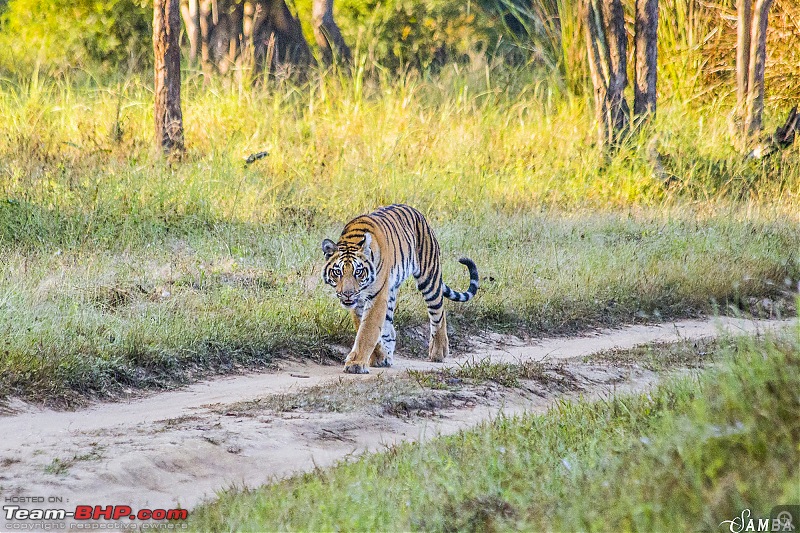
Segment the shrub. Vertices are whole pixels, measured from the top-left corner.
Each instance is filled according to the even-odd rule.
[[[0,69],[15,72],[30,72],[35,65],[40,65],[53,75],[65,75],[76,69],[90,71],[94,74],[129,72],[146,68],[152,64],[152,13],[150,5],[142,0],[9,0],[2,21],[2,31],[0,35]]]

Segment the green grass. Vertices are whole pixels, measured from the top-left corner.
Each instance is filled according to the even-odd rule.
[[[321,237],[336,234],[332,226],[306,228],[243,228],[232,233],[233,255],[218,242],[214,232],[164,240],[126,249],[5,251],[2,255],[5,266],[0,282],[0,300],[7,311],[0,316],[4,350],[0,354],[0,391],[32,398],[64,402],[79,401],[82,395],[110,395],[123,386],[165,386],[211,372],[230,372],[242,366],[267,364],[277,357],[328,358],[336,354],[331,345],[352,343],[352,327],[348,316],[319,281]],[[687,316],[733,308],[749,311],[749,298],[771,296],[780,302],[800,277],[795,251],[800,245],[800,229],[791,224],[742,222],[717,218],[701,222],[655,214],[646,217],[530,215],[476,217],[466,214],[435,226],[443,246],[445,279],[455,287],[464,286],[467,276],[455,259],[461,254],[473,257],[484,276],[480,296],[467,305],[448,305],[456,344],[460,335],[489,329],[536,334],[568,333],[587,327],[616,325],[632,321]],[[423,301],[409,284],[401,291],[397,322],[401,329],[400,357],[409,357],[423,351],[414,331],[427,320]]]
[[[637,346],[627,349],[613,349],[584,357],[582,362],[618,366],[640,366],[653,371],[661,371],[673,368],[702,368],[706,365],[713,362],[715,353],[723,350],[732,339],[703,338],[695,340],[682,340],[678,342],[661,342]]]
[[[800,169],[796,148],[770,162],[746,162],[730,147],[725,116],[726,97],[702,105],[663,98],[656,125],[667,170],[676,177],[668,187],[654,178],[641,149],[649,139],[646,133],[609,159],[593,146],[587,99],[564,94],[535,72],[498,66],[476,71],[450,66],[437,75],[379,79],[312,75],[306,83],[280,82],[256,89],[187,80],[183,100],[189,151],[185,160],[173,166],[152,156],[149,91],[135,79],[114,88],[51,82],[37,76],[0,81],[0,301],[0,393],[62,405],[115,395],[124,387],[165,387],[211,373],[227,372],[289,356],[322,360],[338,354],[331,345],[352,343],[349,319],[319,280],[321,239],[336,237],[347,219],[386,203],[409,202],[427,215],[442,244],[445,279],[455,287],[464,287],[467,275],[455,259],[465,254],[476,260],[483,279],[479,297],[464,306],[449,305],[455,350],[464,335],[488,329],[536,334],[555,334],[634,321],[754,310],[750,300],[776,299],[772,314],[793,314],[790,296],[800,278],[798,208]],[[420,297],[405,286],[396,320],[401,329],[399,357],[423,353],[417,329],[426,319]],[[243,157],[264,148],[271,156],[245,168]],[[769,109],[768,121],[782,111]]]
[[[408,375],[424,388],[442,389],[457,387],[465,380],[472,384],[488,382],[493,382],[504,387],[514,388],[520,386],[520,380],[532,380],[544,385],[563,390],[568,390],[576,388],[573,378],[558,365],[533,361],[518,363],[493,362],[488,358],[476,361],[468,361],[462,364],[433,371],[408,370]]]
[[[356,380],[342,380],[304,388],[299,392],[272,394],[253,400],[223,406],[215,410],[229,416],[254,416],[265,411],[282,412],[300,411],[305,412],[366,412],[373,416],[381,416],[387,413],[396,413],[399,405],[413,402],[422,405],[429,404],[431,410],[449,405],[453,401],[451,396],[427,390],[414,381],[400,377],[379,375],[374,377]]]
[[[60,476],[68,474],[70,469],[78,462],[85,461],[94,461],[102,459],[104,448],[97,443],[91,443],[91,451],[80,455],[75,454],[70,458],[63,459],[58,457],[54,458],[44,469],[44,473]]]
[[[211,531],[316,530],[551,530],[558,531],[605,530],[675,531],[716,530],[720,522],[740,515],[741,509],[750,508],[756,516],[765,516],[774,505],[798,501],[800,482],[796,466],[800,460],[800,348],[795,332],[793,340],[743,341],[716,354],[720,363],[700,375],[672,380],[645,395],[614,397],[600,402],[562,402],[544,416],[501,417],[480,427],[422,445],[406,444],[327,470],[319,470],[254,490],[221,494],[219,501],[200,507],[191,514],[194,528]]]

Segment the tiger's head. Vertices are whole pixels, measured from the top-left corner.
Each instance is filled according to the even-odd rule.
[[[326,261],[323,271],[322,276],[325,283],[335,288],[337,296],[344,307],[349,309],[355,307],[363,295],[363,291],[375,282],[375,276],[374,253],[370,250],[371,235],[366,233],[363,241],[356,243],[341,241],[337,244],[329,239],[322,240],[322,250],[325,255]]]

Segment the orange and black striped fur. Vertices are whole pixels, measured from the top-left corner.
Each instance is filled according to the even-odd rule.
[[[421,213],[412,207],[395,204],[358,217],[347,223],[337,243],[325,238],[321,246],[327,260],[323,272],[324,283],[335,287],[337,296],[344,307],[350,310],[357,332],[353,348],[345,361],[344,371],[350,373],[368,373],[368,366],[392,366],[396,340],[393,321],[398,289],[405,279],[413,275],[427,305],[430,322],[429,358],[433,361],[442,361],[449,354],[448,339],[443,298],[465,303],[476,294],[479,284],[478,271],[473,261],[467,258],[459,259],[469,270],[470,284],[466,292],[456,292],[442,282],[439,245],[429,225]]]

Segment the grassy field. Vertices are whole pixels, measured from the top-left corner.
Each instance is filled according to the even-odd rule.
[[[675,531],[717,530],[720,522],[739,516],[742,509],[750,508],[755,516],[768,516],[772,506],[798,500],[800,483],[796,466],[800,460],[800,436],[798,390],[800,386],[800,350],[796,331],[788,341],[742,341],[713,354],[720,363],[696,377],[674,379],[645,395],[612,398],[594,403],[586,401],[561,403],[545,415],[498,419],[477,428],[421,445],[407,443],[347,464],[282,481],[253,491],[223,494],[218,501],[195,510],[190,518],[195,529],[209,531],[313,530],[560,531],[602,530]]]
[[[509,25],[524,2],[389,2],[337,2],[337,17],[353,50],[352,71],[310,69],[294,79],[276,75],[251,85],[247,69],[209,80],[184,59],[182,98],[187,152],[170,162],[154,151],[148,7],[117,2],[79,2],[65,10],[51,2],[0,1],[0,407],[14,397],[63,409],[246,369],[265,370],[286,357],[339,364],[353,338],[351,320],[320,280],[322,238],[336,238],[347,220],[382,205],[407,202],[426,214],[440,241],[445,282],[463,291],[469,278],[457,258],[469,255],[479,266],[482,290],[467,305],[447,304],[452,353],[463,352],[471,335],[492,331],[535,337],[584,332],[593,328],[715,314],[795,315],[800,275],[800,142],[764,160],[743,158],[730,134],[736,30],[731,2],[660,1],[658,114],[612,153],[596,147],[585,45],[576,0],[531,2],[525,33]],[[746,508],[763,517],[773,505],[800,502],[800,339],[647,346],[593,357],[594,364],[648,369],[695,368],[643,395],[560,403],[545,415],[504,418],[424,445],[406,444],[345,464],[242,492],[231,491],[191,513],[191,526],[202,531],[327,530],[566,531],[592,530],[713,531]],[[263,411],[365,411],[370,416],[396,416],[412,404],[446,406],[459,386],[489,383],[507,393],[524,381],[551,392],[576,392],[574,375],[541,362],[515,365],[485,362],[450,370],[340,383],[220,407],[228,417]],[[765,131],[773,131],[797,100],[797,7],[778,1],[770,16],[765,98]],[[400,290],[398,357],[425,357],[427,319],[422,299],[409,283]],[[54,458],[46,472],[60,475],[97,451]],[[289,3],[307,19],[311,0]],[[245,166],[246,156],[263,151],[269,156]],[[652,169],[654,152],[664,169]]]
[[[800,166],[796,147],[766,162],[744,161],[727,139],[725,98],[699,103],[665,99],[654,127],[671,181],[666,185],[654,177],[644,154],[651,134],[644,132],[611,158],[595,149],[587,102],[526,71],[487,66],[465,70],[450,66],[436,78],[411,74],[397,79],[315,76],[301,85],[289,81],[254,90],[232,84],[203,87],[191,76],[185,84],[184,107],[189,150],[183,162],[169,165],[150,152],[150,93],[136,80],[112,88],[48,82],[36,75],[18,81],[0,80],[0,243],[0,333],[0,392],[64,406],[94,396],[112,396],[124,387],[159,387],[288,356],[319,359],[337,354],[332,345],[353,342],[348,318],[319,280],[321,239],[336,237],[347,219],[383,204],[405,202],[427,214],[442,244],[445,280],[456,288],[466,286],[467,276],[455,259],[466,254],[477,262],[483,279],[480,296],[465,306],[449,306],[456,350],[463,335],[488,329],[538,335],[572,332],[590,327],[718,312],[794,313],[792,295],[800,278],[799,246]],[[415,328],[426,320],[420,297],[405,286],[396,320],[401,327],[400,356],[416,356],[423,352]],[[268,157],[245,168],[244,156],[267,148]],[[768,123],[780,117],[780,110],[770,110]]]

